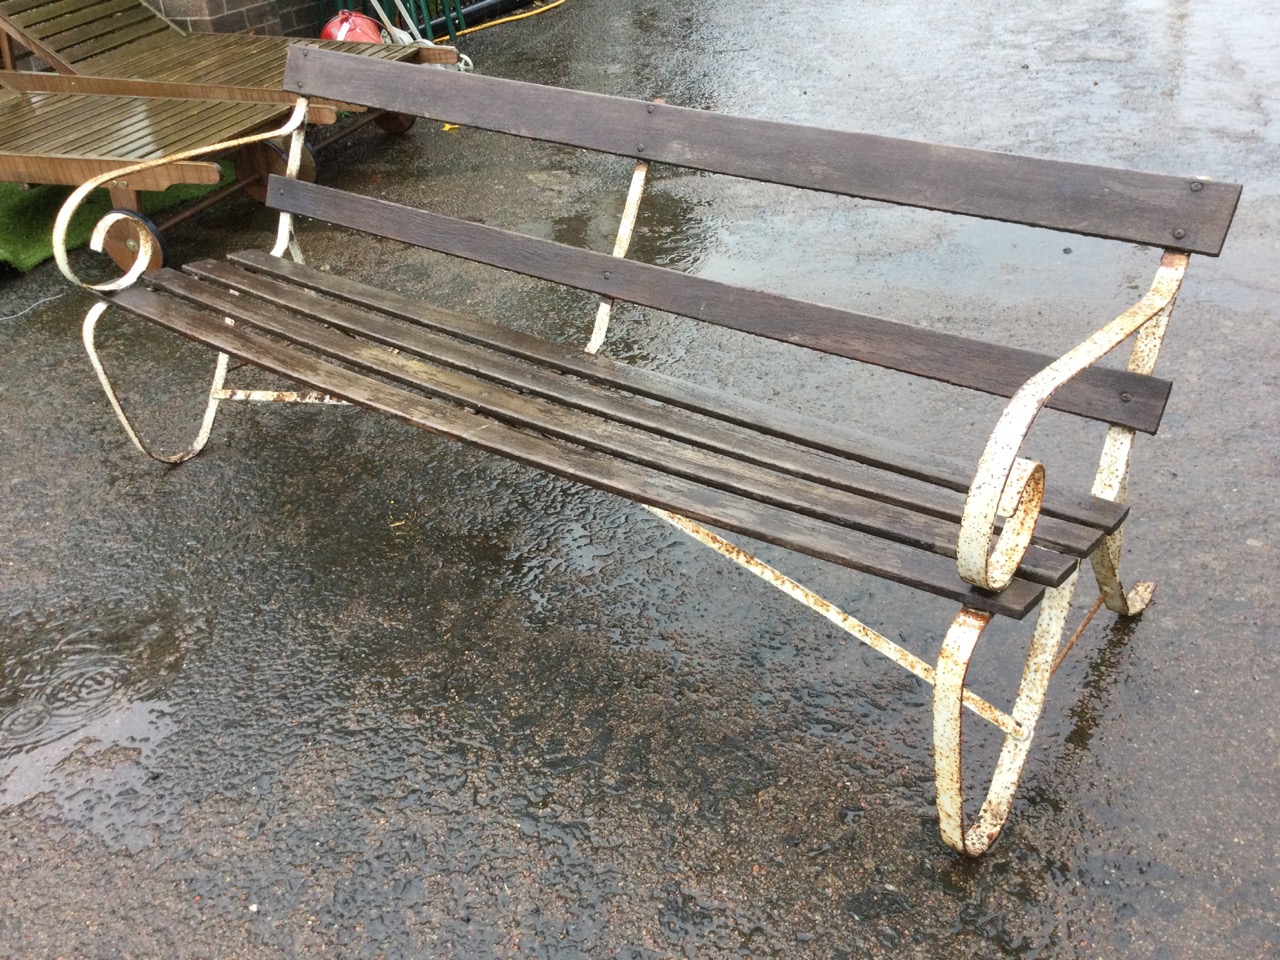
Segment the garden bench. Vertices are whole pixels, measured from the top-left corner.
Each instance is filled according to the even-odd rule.
[[[182,334],[220,352],[207,412],[196,443],[170,461],[191,457],[204,444],[222,398],[345,401],[634,501],[778,587],[934,686],[934,746],[939,817],[945,843],[974,856],[989,847],[1007,817],[1062,640],[1070,599],[1082,561],[1090,561],[1106,607],[1125,617],[1139,613],[1151,597],[1150,583],[1124,589],[1118,573],[1129,451],[1136,432],[1156,432],[1171,385],[1151,374],[1189,254],[1218,255],[1240,194],[1239,186],[796,126],[301,48],[290,51],[284,87],[301,98],[290,123],[293,170],[301,157],[306,97],[328,98],[635,159],[636,169],[613,256],[282,176],[271,177],[267,202],[282,213],[274,251],[248,251],[102,285],[85,322],[86,346],[117,414],[138,447],[149,453],[121,409],[94,349],[94,325],[108,306]],[[1013,222],[1164,249],[1153,283],[1139,301],[1064,356],[1055,357],[750,289],[624,258],[649,163],[661,163],[812,190]],[[610,304],[618,299],[816,351],[1010,399],[977,463],[958,462],[896,438],[891,442],[600,356]],[[586,351],[486,322],[301,262],[292,223],[300,215],[590,292],[604,298]],[[923,660],[704,526],[748,536],[955,601],[960,605],[934,665]],[[1043,466],[1018,455],[1034,418],[1045,406],[1109,425],[1101,463],[1092,489],[1046,488]],[[977,640],[994,617],[1022,618],[1037,612],[1028,659],[1012,711],[1000,710],[965,688],[965,674]],[[1003,745],[986,802],[967,827],[961,788],[961,715],[965,708],[1004,731]],[[224,388],[229,355],[313,390],[276,395]],[[1128,369],[1098,366],[1097,360],[1133,337]]]

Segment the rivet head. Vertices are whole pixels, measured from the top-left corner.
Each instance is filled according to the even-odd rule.
[[[1177,228],[1172,231],[1173,238],[1181,240],[1186,236],[1186,231],[1182,228]]]
[[[603,276],[605,280],[611,279],[612,275],[610,271],[604,271]]]
[[[637,152],[644,152],[646,146],[642,143],[639,143],[636,148]]]
[[[1120,393],[1120,398],[1122,402],[1127,403],[1132,402],[1132,395],[1129,391],[1125,391]]]
[[[654,112],[654,104],[653,106],[652,104],[647,106],[647,112],[651,114]]]
[[[1199,181],[1193,181],[1189,184],[1191,192],[1197,192],[1201,191],[1203,187],[1203,183]]]

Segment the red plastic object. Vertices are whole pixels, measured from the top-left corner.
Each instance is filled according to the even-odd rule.
[[[385,42],[380,25],[370,17],[344,8],[326,24],[321,34],[321,39],[340,41],[379,43]]]

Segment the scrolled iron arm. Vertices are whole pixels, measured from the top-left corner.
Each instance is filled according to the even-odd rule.
[[[129,177],[138,172],[211,154],[219,154],[251,144],[290,134],[302,127],[307,117],[308,101],[300,97],[285,125],[277,129],[178,152],[165,157],[137,163],[95,177],[75,189],[63,204],[55,220],[53,231],[53,253],[59,269],[67,279],[85,289],[102,293],[120,290],[130,286],[140,277],[151,257],[152,241],[150,235],[144,234],[133,264],[121,277],[105,283],[91,284],[82,280],[70,267],[66,242],[66,234],[75,211],[92,191],[111,181]],[[100,219],[90,239],[91,248],[100,253],[108,231],[113,224],[125,217],[121,213],[111,212]]]
[[[1036,417],[1053,393],[1121,344],[1169,306],[1178,292],[1188,261],[1188,254],[1166,251],[1149,290],[1137,303],[1027,381],[1007,404],[986,445],[964,507],[957,549],[958,575],[976,587],[998,591],[1008,585],[1028,546],[1040,510],[1044,486],[1044,466],[1017,456]],[[994,550],[990,546],[997,517],[1008,517]]]

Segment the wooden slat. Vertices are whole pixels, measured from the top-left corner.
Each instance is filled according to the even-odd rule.
[[[628,302],[936,380],[1008,397],[1056,358],[1040,354],[752,290],[437,214],[314,184],[271,177],[267,201],[270,206]],[[1093,367],[1062,388],[1047,405],[1065,412],[1155,433],[1171,386],[1167,381],[1103,367]]]
[[[183,149],[206,146],[264,126],[281,115],[287,108],[268,104],[85,97],[56,96],[0,134],[0,145],[11,154],[117,157],[123,161],[159,158]]]
[[[254,250],[230,254],[230,259],[253,270],[342,301],[496,349],[558,371],[707,416],[840,458],[847,472],[850,459],[885,472],[965,494],[973,478],[974,464],[891,443],[874,435],[825,424],[765,404],[557,344],[513,329],[496,327],[443,308]],[[1073,497],[1054,487],[1046,493],[1044,515],[1113,532],[1129,514],[1126,506],[1094,497]],[[928,506],[901,487],[879,494],[888,499],[898,497],[922,510]],[[811,462],[806,469],[821,470]],[[829,483],[841,482],[824,475]]]
[[[134,14],[130,22],[149,16],[155,18],[148,8],[141,8],[136,0],[108,0],[96,3],[85,3],[78,0],[70,0],[70,2],[46,3],[12,15],[13,22],[40,39],[46,40],[61,33],[82,28],[87,25],[108,23],[121,13]]]
[[[167,29],[148,11],[126,1],[125,3],[105,4],[101,12],[106,15],[113,7],[116,11],[110,15],[99,16],[97,11],[81,11],[75,14],[50,20],[40,25],[39,30],[33,30],[44,42],[61,50],[69,50],[80,44],[104,38],[141,24],[149,25],[152,33],[157,29]]]
[[[436,355],[398,353],[316,323],[311,317],[242,297],[174,271],[163,271],[149,284],[321,354],[512,424],[760,501],[954,559],[959,524],[878,500],[841,491],[699,446],[673,441],[658,429],[665,411],[652,407],[645,423],[624,423],[604,411],[583,405],[573,407],[522,392],[505,383],[441,365]],[[1039,547],[1029,551],[1019,572],[1023,578],[1042,585],[1059,586],[1076,569],[1075,559]],[[389,321],[367,316],[344,328],[350,330],[369,328],[396,340]]]
[[[297,101],[297,96],[278,89],[274,90],[256,86],[151,81],[134,79],[85,76],[68,76],[50,73],[11,72],[0,76],[0,85],[18,92],[41,92],[179,99],[192,99],[291,104]]]
[[[309,296],[299,286],[213,260],[188,265],[188,272],[277,306],[290,307],[303,299],[308,314],[329,325],[414,355],[496,380],[522,392],[535,395],[801,478],[958,523],[965,499],[962,492],[865,463],[861,452],[856,459],[834,456],[719,416],[718,404],[737,407],[738,399],[722,393],[701,405],[704,412],[694,412],[682,403],[685,386],[676,380],[668,386],[659,406],[650,395],[633,393],[614,380],[602,380],[595,369],[571,377],[559,359],[541,360],[522,351],[520,340],[533,339],[506,328],[483,325],[481,347],[471,336],[463,339],[450,327],[432,329],[417,323],[389,322],[394,314]],[[1110,529],[1044,516],[1036,529],[1036,543],[1081,557],[1088,555]],[[806,425],[815,433],[825,429],[809,420]],[[1122,506],[1109,514],[1122,518],[1126,512]]]
[[[778,123],[468,74],[440,71],[410,72],[394,65],[301,48],[290,59],[283,86],[292,92],[347,99],[361,104],[635,158],[834,193],[1218,256],[1239,199],[1239,185],[1198,181],[1194,191],[1190,179]]]
[[[141,51],[128,47],[108,52],[81,65],[87,72],[107,76],[126,76],[140,79],[265,87],[281,91],[288,50],[297,45],[339,49],[343,52],[380,59],[415,60],[422,49],[415,46],[364,44],[272,36],[256,37],[234,34],[189,34],[178,40],[168,40],[159,50]],[[447,62],[457,60],[456,50],[439,56]]]
[[[1003,615],[1022,618],[1043,596],[1042,587],[1017,579],[998,595],[979,591],[958,579],[952,560],[790,512],[595,451],[519,429],[459,407],[374,380],[247,330],[229,326],[216,314],[198,310],[144,288],[134,287],[111,297],[118,306],[207,345],[252,362],[269,371],[431,431],[457,439],[551,473],[734,531]]]
[[[37,183],[77,185],[93,177],[119,169],[124,161],[120,157],[102,158],[79,156],[54,156],[6,155],[0,151],[0,180],[22,183]],[[221,171],[217,164],[185,162],[166,165],[130,178],[131,185],[141,190],[162,190],[176,183],[196,183],[213,184],[219,182]]]
[[[60,73],[75,73],[73,66],[59,55],[57,51],[51,49],[12,22],[9,17],[0,12],[0,29],[19,43],[29,51],[51,66],[55,70]]]
[[[63,52],[64,57],[75,65],[107,51],[132,46],[157,46],[170,41],[167,31],[151,23],[143,22],[121,28],[109,34],[68,47]]]
[[[153,275],[148,282],[258,326],[278,308],[292,308],[301,300],[307,317],[419,358],[498,383],[525,396],[534,396],[601,418],[707,450],[719,457],[730,457],[799,479],[806,490],[811,486],[832,487],[900,510],[948,521],[946,528],[932,528],[936,552],[952,555],[964,499],[953,491],[932,488],[854,463],[841,462],[737,426],[617,392],[460,341],[390,320],[382,315],[308,297],[296,287],[250,274],[221,262],[207,261],[189,266],[190,274],[226,285],[234,293],[252,295],[236,297],[172,272]],[[1081,557],[1089,555],[1101,541],[1103,530],[1047,519],[1037,531],[1037,544]],[[667,461],[655,452],[664,448],[650,437],[632,459],[659,456],[654,466]],[[1071,565],[1053,560],[1050,571],[1041,582],[1058,585]],[[307,342],[309,327],[271,328],[298,342]],[[580,444],[593,445],[598,433],[589,428],[569,438]],[[567,422],[560,412],[538,428],[553,433]],[[338,360],[354,341],[346,335],[336,339]],[[483,407],[484,399],[455,397],[472,406]],[[878,533],[897,539],[892,523]],[[913,523],[905,519],[902,524],[908,536]]]

